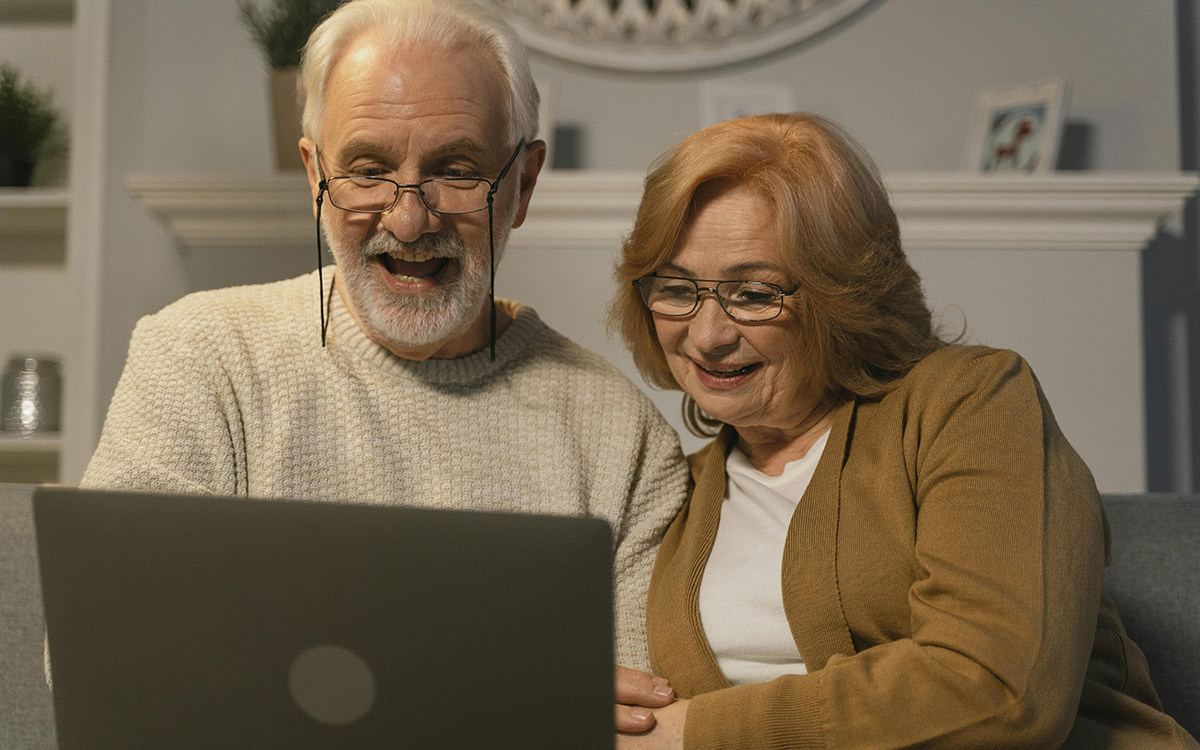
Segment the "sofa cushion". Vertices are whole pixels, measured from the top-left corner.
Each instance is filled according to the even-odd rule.
[[[56,747],[52,697],[45,681],[43,667],[44,623],[31,510],[32,486],[0,484],[0,677],[0,748],[7,750],[51,750]]]

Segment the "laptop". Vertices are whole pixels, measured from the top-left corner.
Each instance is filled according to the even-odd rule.
[[[301,748],[612,748],[612,531],[599,519],[296,501],[116,492],[47,487],[36,490],[33,505],[53,680],[57,734],[61,750]]]

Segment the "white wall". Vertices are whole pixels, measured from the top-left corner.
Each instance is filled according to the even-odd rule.
[[[706,79],[790,85],[798,107],[838,118],[868,146],[885,170],[953,169],[960,166],[977,89],[1058,76],[1074,84],[1069,114],[1092,124],[1095,148],[1092,167],[1103,169],[1175,169],[1177,153],[1173,0],[1129,0],[988,0],[886,0],[836,32],[790,53],[715,75],[655,78],[593,73],[538,57],[534,73],[553,85],[558,121],[584,126],[586,167],[643,169],[652,158],[701,124],[699,88]],[[129,171],[210,169],[258,172],[270,170],[266,74],[237,17],[236,2],[200,3],[183,0],[113,0],[109,141],[109,189],[103,286],[100,403],[105,405],[121,369],[130,331],[137,318],[194,289],[292,276],[311,267],[312,254],[220,252],[195,256],[178,251],[157,222],[123,190],[122,175]],[[561,258],[548,270],[538,257],[507,257],[499,289],[532,303],[565,330],[595,331],[607,298],[610,258]],[[920,262],[941,289],[954,288],[953,273],[975,273],[958,257],[944,263]],[[995,291],[1010,298],[1015,315],[1021,311],[1023,295],[1044,294],[1044,289],[1017,281]],[[1029,335],[1039,337],[1039,350],[1056,351],[1055,332],[1030,323]],[[502,280],[519,275],[522,268],[538,268],[547,284],[519,284]],[[1082,286],[1060,289],[1063,307],[1089,291]],[[579,296],[554,291],[579,286]],[[1088,431],[1089,425],[1071,425],[1076,434]],[[939,290],[937,303],[952,302]]]
[[[700,86],[707,81],[787,86],[797,108],[833,117],[856,134],[885,170],[935,170],[960,168],[976,94],[979,89],[1060,77],[1073,84],[1068,116],[1094,125],[1095,169],[1175,169],[1178,165],[1174,2],[1161,0],[882,0],[834,33],[791,53],[729,71],[660,79],[618,74],[597,74],[535,56],[535,75],[554,84],[559,119],[585,128],[586,166],[641,168],[683,136],[700,127]]]

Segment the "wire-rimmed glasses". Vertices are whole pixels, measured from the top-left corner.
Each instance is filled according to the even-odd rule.
[[[633,281],[633,286],[637,288],[646,307],[656,314],[673,317],[689,316],[698,308],[703,293],[711,293],[716,297],[722,310],[730,317],[741,322],[764,322],[778,317],[782,311],[784,298],[795,294],[799,286],[787,292],[781,286],[768,282],[733,280],[708,280],[669,276],[649,275]]]
[[[318,275],[320,287],[321,335],[322,347],[325,346],[328,322],[321,260],[320,223],[323,196],[328,196],[331,205],[351,213],[381,214],[390,211],[397,203],[401,194],[407,190],[415,191],[426,208],[438,214],[455,215],[473,213],[487,209],[491,276],[490,289],[490,356],[494,361],[496,318],[494,295],[495,260],[493,213],[494,196],[526,142],[521,138],[495,180],[478,177],[429,178],[413,184],[402,184],[386,177],[348,175],[325,178],[318,147],[313,146],[319,180],[316,202]]]
[[[360,213],[385,213],[393,208],[404,190],[414,190],[428,209],[439,214],[454,215],[478,212],[488,207],[489,195],[495,191],[512,165],[525,141],[521,141],[494,181],[479,177],[463,177],[429,178],[413,184],[402,184],[386,177],[349,175],[326,178],[325,183],[330,203],[339,209]]]

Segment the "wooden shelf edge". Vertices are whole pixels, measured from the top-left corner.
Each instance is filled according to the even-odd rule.
[[[0,433],[0,454],[56,454],[60,452],[62,447],[62,438],[60,433],[43,433],[28,437],[24,437],[18,434],[8,433]]]
[[[68,215],[69,193],[65,187],[44,187],[16,188],[0,188],[0,243],[6,247],[0,255],[0,263],[17,263],[62,264],[64,256],[65,230]]]
[[[0,23],[59,23],[68,24],[74,21],[74,0],[0,0]]]

